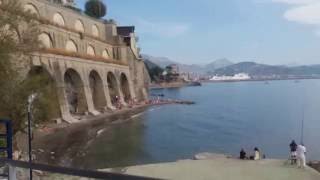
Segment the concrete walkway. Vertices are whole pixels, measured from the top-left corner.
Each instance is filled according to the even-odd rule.
[[[186,160],[170,163],[157,164],[138,166],[130,167],[123,169],[124,174],[161,178],[165,179],[188,180],[320,180],[320,173],[308,167],[305,169],[300,169],[294,166],[285,164],[285,160],[275,160],[245,161],[217,156],[217,157],[205,160]]]

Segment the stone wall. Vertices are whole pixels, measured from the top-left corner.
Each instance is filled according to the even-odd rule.
[[[112,21],[94,19],[83,14],[75,10],[64,7],[59,4],[54,4],[44,0],[21,0],[22,6],[27,10],[35,14],[40,23],[40,32],[39,39],[41,42],[41,51],[33,53],[30,59],[30,67],[36,66],[45,68],[57,83],[57,92],[60,105],[61,115],[63,119],[69,122],[76,122],[74,114],[82,114],[89,113],[93,115],[97,115],[107,109],[115,109],[115,106],[120,103],[125,106],[132,100],[144,101],[148,98],[147,89],[148,77],[143,63],[139,56],[135,42],[135,35],[131,33],[130,38],[134,38],[130,44],[124,41],[124,37],[117,34],[117,25]]]

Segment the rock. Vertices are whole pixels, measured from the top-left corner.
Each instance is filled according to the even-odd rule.
[[[13,154],[13,159],[18,160],[20,159],[21,155],[21,151],[14,151]]]
[[[106,129],[102,129],[98,131],[97,132],[96,138],[97,137],[99,137],[105,130]]]
[[[34,173],[36,173],[36,175],[41,176],[45,175],[44,174],[44,172],[39,170],[33,170]]]
[[[219,158],[226,158],[226,155],[211,153],[206,152],[204,153],[197,154],[194,156],[194,160],[207,160]]]
[[[40,153],[44,153],[45,151],[42,149],[38,149],[39,154]]]
[[[52,120],[57,124],[61,124],[62,123],[62,119],[61,118],[57,118]]]

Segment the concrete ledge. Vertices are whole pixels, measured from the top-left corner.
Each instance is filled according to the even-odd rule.
[[[236,180],[320,180],[320,173],[309,167],[305,169],[300,169],[295,166],[285,164],[285,160],[268,159],[264,160],[255,161],[227,158],[222,155],[218,156],[214,155],[208,160],[185,160],[176,162],[168,163],[146,165],[129,167],[121,169],[121,172],[126,174],[166,179],[197,180]],[[119,169],[114,169],[114,171],[119,171]]]

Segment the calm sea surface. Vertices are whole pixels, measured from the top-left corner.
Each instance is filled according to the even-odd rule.
[[[190,100],[195,101],[196,105],[171,105],[149,108],[146,112],[135,117],[133,121],[117,125],[101,135],[91,143],[90,147],[86,149],[87,153],[84,157],[74,159],[72,163],[76,166],[91,168],[101,168],[139,164],[173,161],[180,159],[192,158],[196,153],[205,152],[213,152],[237,155],[242,146],[248,151],[257,146],[270,158],[288,158],[288,145],[293,138],[300,142],[302,118],[304,113],[305,124],[304,131],[304,139],[308,152],[308,159],[320,159],[320,80],[301,80],[298,84],[293,81],[270,81],[268,85],[263,82],[208,83],[200,87],[191,87],[172,89],[152,90],[151,94],[165,94],[166,98]]]

